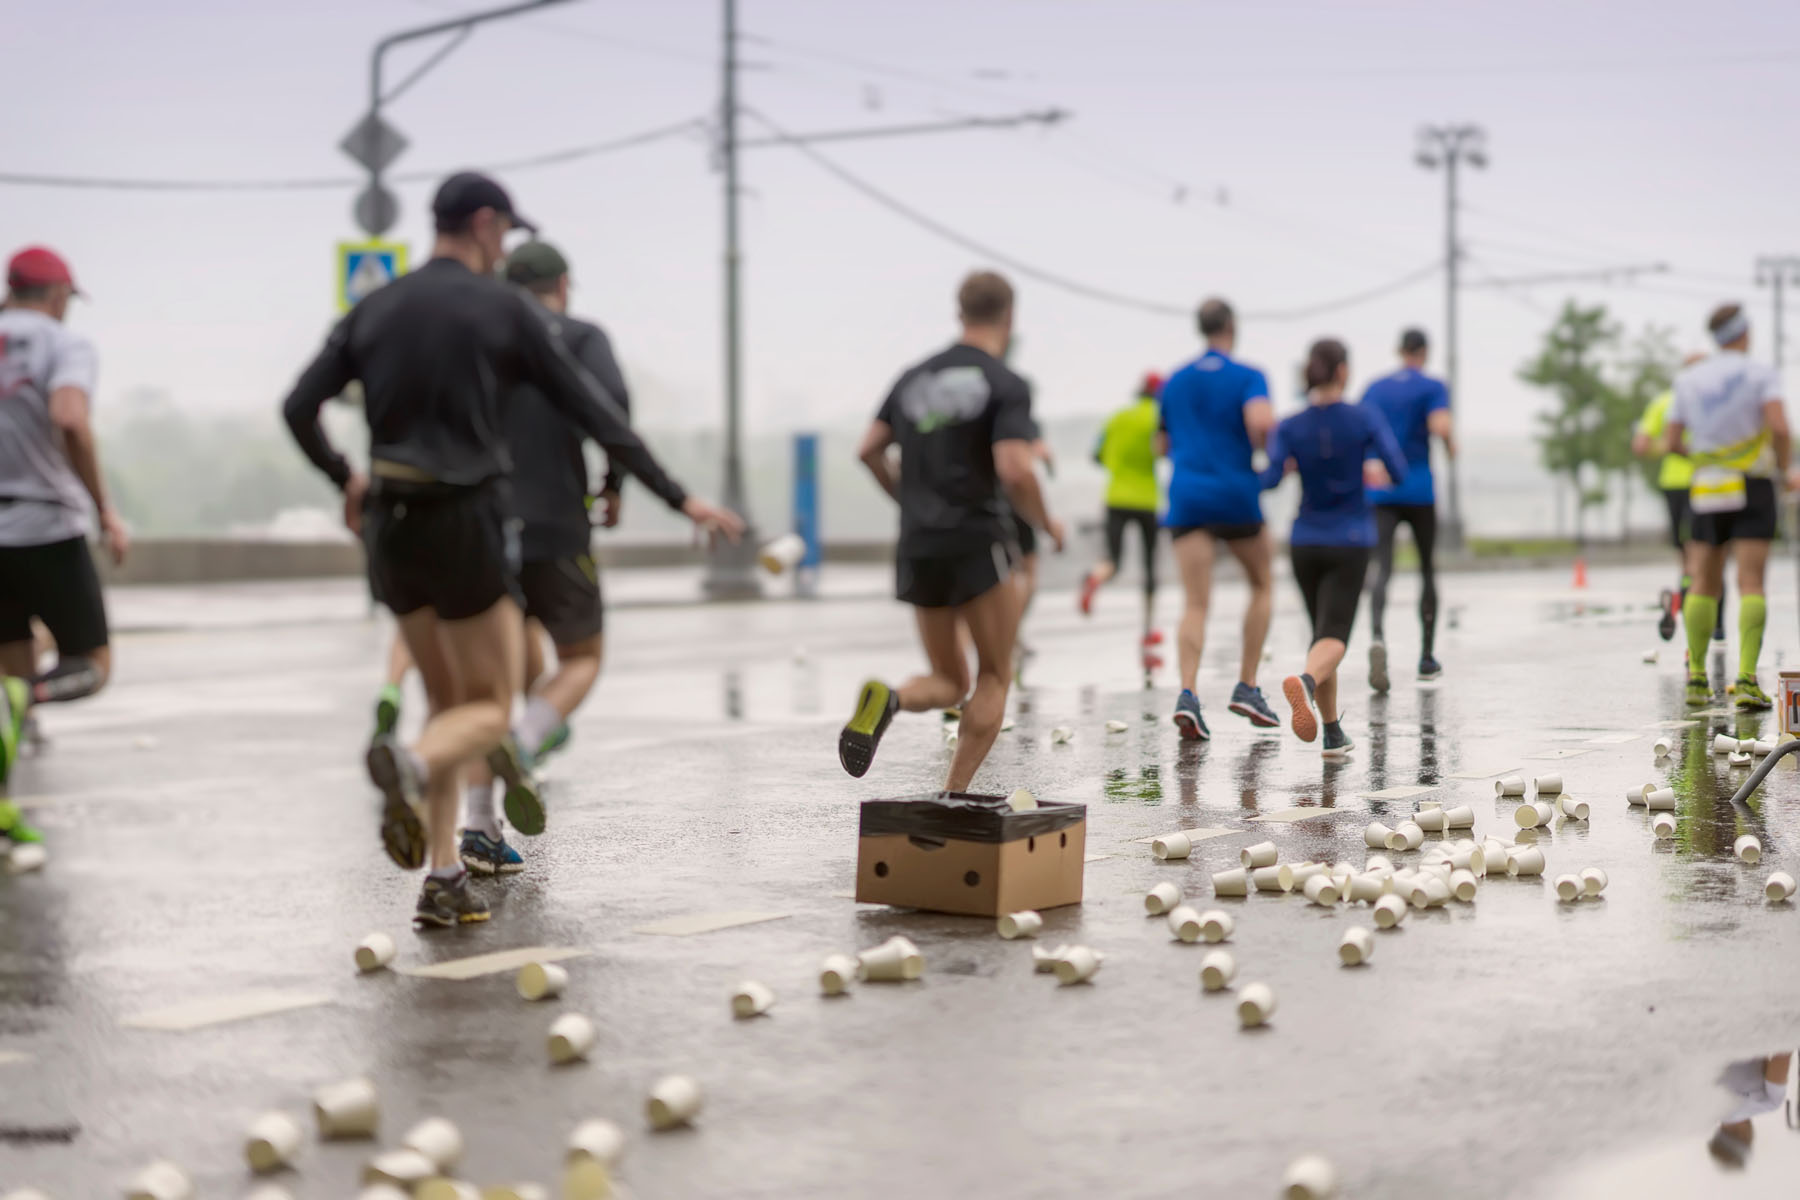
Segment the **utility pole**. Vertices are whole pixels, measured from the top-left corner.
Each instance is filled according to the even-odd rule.
[[[1465,163],[1479,169],[1487,166],[1485,133],[1478,125],[1423,126],[1419,129],[1415,157],[1416,164],[1426,169],[1444,168],[1446,180],[1445,268],[1446,272],[1446,314],[1445,318],[1446,378],[1453,411],[1461,402],[1458,371],[1458,330],[1457,321],[1458,271],[1461,254],[1457,233],[1458,197],[1458,170]],[[1465,543],[1456,459],[1448,462],[1448,517],[1445,530],[1447,548],[1460,551]]]
[[[1779,372],[1784,364],[1783,314],[1784,310],[1784,290],[1787,285],[1800,285],[1800,255],[1763,255],[1756,258],[1756,285],[1772,287],[1773,311],[1773,334],[1772,343],[1774,365]]]

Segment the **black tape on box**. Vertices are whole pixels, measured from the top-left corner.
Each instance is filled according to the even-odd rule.
[[[952,839],[969,842],[996,843],[1039,837],[1067,828],[1085,820],[1086,807],[1082,804],[1039,801],[1037,808],[1013,811],[1006,797],[945,792],[908,798],[864,801],[861,806],[860,837],[899,835],[934,840]]]

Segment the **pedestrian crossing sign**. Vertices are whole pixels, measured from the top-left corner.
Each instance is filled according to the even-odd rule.
[[[341,242],[337,244],[336,263],[336,284],[339,312],[346,312],[376,289],[405,273],[408,263],[408,249],[406,243],[375,240],[364,242]]]

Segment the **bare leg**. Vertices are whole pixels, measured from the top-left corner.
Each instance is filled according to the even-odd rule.
[[[1272,613],[1272,539],[1266,526],[1257,536],[1226,543],[1227,547],[1242,566],[1246,574],[1251,593],[1244,619],[1240,679],[1246,686],[1255,687]]]
[[[397,687],[401,685],[413,665],[413,657],[409,650],[403,633],[397,632],[390,645],[384,683]]]
[[[426,732],[455,712],[464,692],[442,636],[438,619],[430,609],[421,609],[400,619],[400,633],[407,650],[404,660],[417,665],[427,702]],[[454,843],[449,846],[451,857],[444,857],[442,844],[454,834],[459,773],[455,761],[427,759],[425,788],[429,866],[435,869],[456,864]],[[415,749],[424,758],[422,741]],[[390,663],[399,657],[390,654]]]
[[[1213,536],[1203,531],[1196,531],[1176,539],[1173,545],[1185,592],[1185,606],[1178,630],[1179,670],[1182,688],[1190,691],[1194,690],[1203,649],[1210,594],[1215,547]]]
[[[967,625],[977,650],[977,670],[974,690],[963,709],[958,742],[945,786],[948,791],[967,791],[992,746],[1002,723],[1010,680],[1013,646],[1020,615],[1014,590],[1002,584],[956,610],[959,618]]]
[[[1314,699],[1324,723],[1332,723],[1338,719],[1337,696],[1337,671],[1346,653],[1346,643],[1335,638],[1323,638],[1314,642],[1309,650],[1306,662],[1306,673],[1314,679]]]
[[[600,674],[603,657],[604,636],[597,634],[590,639],[556,647],[557,667],[555,673],[536,688],[535,694],[547,701],[565,718],[572,714],[594,687]]]
[[[525,653],[522,693],[530,694],[548,670],[544,648],[545,634],[540,623],[529,619],[526,624],[524,645]]]
[[[970,684],[969,667],[962,648],[962,638],[968,636],[955,608],[915,608],[920,639],[928,661],[929,673],[909,678],[896,689],[900,708],[911,713],[957,706],[968,695]]]

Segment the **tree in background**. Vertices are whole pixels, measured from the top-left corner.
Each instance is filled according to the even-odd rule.
[[[1673,328],[1647,324],[1627,350],[1620,363],[1623,379],[1621,394],[1624,404],[1621,415],[1626,420],[1621,436],[1628,445],[1632,432],[1648,406],[1671,388],[1680,360]],[[1637,460],[1635,473],[1627,447],[1625,463],[1619,468],[1622,535],[1628,535],[1629,508],[1632,493],[1631,482],[1634,473],[1655,493],[1660,454]]]

